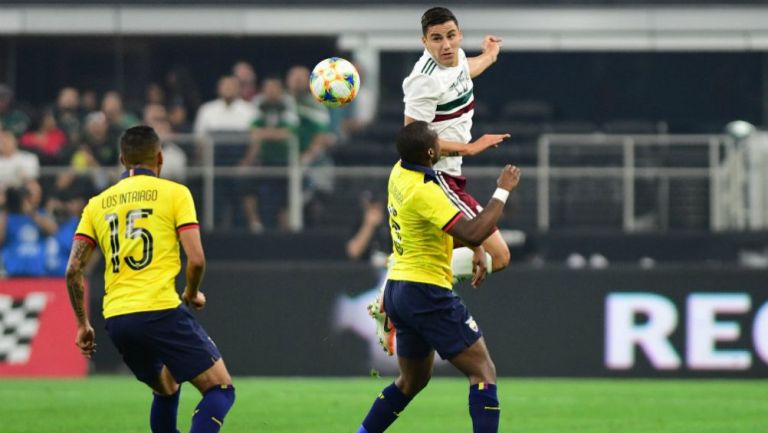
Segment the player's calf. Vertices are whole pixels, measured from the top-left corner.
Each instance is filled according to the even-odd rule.
[[[203,393],[203,398],[194,411],[190,433],[218,433],[223,425],[224,419],[234,402],[235,398],[235,388],[230,384],[216,386]]]
[[[497,433],[498,429],[500,414],[500,408],[497,393],[496,384],[481,382],[470,386],[469,395],[469,410],[473,425],[473,433]]]

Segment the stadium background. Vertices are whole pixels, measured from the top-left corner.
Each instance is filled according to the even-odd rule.
[[[475,81],[477,104],[473,133],[508,132],[513,136],[499,148],[465,160],[470,189],[482,203],[492,191],[499,168],[507,162],[523,166],[524,178],[500,225],[513,253],[510,268],[490,278],[480,291],[458,287],[484,331],[501,377],[701,378],[764,378],[768,368],[768,153],[760,126],[768,123],[768,6],[762,1],[484,1],[471,5],[454,1],[441,2],[455,10],[465,34],[464,49],[472,54],[485,33],[498,34],[505,41],[498,63]],[[53,107],[63,87],[95,93],[97,104],[80,113],[81,128],[99,121],[104,93],[115,90],[123,100],[123,111],[141,120],[151,83],[163,89],[167,113],[181,106],[187,114],[165,138],[184,154],[175,175],[190,186],[197,202],[209,265],[204,286],[210,304],[198,317],[213,336],[236,376],[364,376],[376,371],[387,377],[395,366],[377,350],[364,308],[381,276],[381,253],[387,252],[386,229],[379,226],[363,256],[351,259],[346,249],[371,203],[379,203],[395,153],[391,141],[402,121],[401,81],[420,54],[418,18],[428,4],[351,1],[50,1],[0,1],[0,82],[14,93],[13,109],[25,112],[31,122]],[[199,106],[216,98],[216,84],[239,60],[250,63],[259,79],[284,76],[293,65],[309,66],[333,54],[356,60],[362,75],[361,99],[352,107],[330,113],[337,139],[315,164],[276,166],[233,170],[249,141],[248,130],[194,132],[193,127]],[[72,357],[74,329],[62,279],[10,275],[0,280],[0,375],[11,377],[128,374],[101,331],[102,261],[90,273],[91,316],[98,334],[99,352],[92,363]],[[108,184],[118,170],[106,160],[80,166],[70,157],[78,149],[97,149],[84,132],[82,142],[69,141],[59,156],[39,153],[43,205],[52,197],[64,202]],[[254,231],[240,212],[240,183],[255,189],[262,179],[284,179],[289,187],[258,196],[267,203],[285,193],[287,220]],[[80,181],[61,189],[56,180],[71,174]],[[23,183],[17,174],[0,173],[7,185]],[[0,379],[10,392],[28,382]],[[735,119],[759,126],[744,135]],[[452,369],[438,363],[437,376],[454,376]]]

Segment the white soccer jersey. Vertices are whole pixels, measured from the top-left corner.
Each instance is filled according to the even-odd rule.
[[[415,65],[412,72],[403,82],[405,115],[416,120],[428,122],[441,139],[458,142],[467,143],[471,141],[471,130],[474,111],[473,83],[470,76],[469,64],[463,50],[459,49],[459,61],[456,67],[445,67],[436,62],[425,48],[423,55]],[[443,156],[433,168],[455,176],[461,176],[462,156]]]

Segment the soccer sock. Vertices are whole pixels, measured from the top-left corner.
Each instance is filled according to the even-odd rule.
[[[369,412],[357,433],[382,433],[396,420],[399,415],[411,401],[411,397],[405,395],[392,383],[380,393],[378,397],[373,404]]]
[[[471,280],[473,273],[473,261],[474,251],[467,247],[461,247],[453,250],[451,265],[453,275],[454,283],[467,280]],[[490,254],[486,252],[486,268],[489,275],[492,270],[492,260]]]
[[[234,402],[235,398],[235,388],[231,385],[217,385],[204,393],[203,398],[196,408],[192,420],[192,425],[189,433],[218,433],[224,421],[224,419]]]
[[[177,429],[177,416],[181,386],[175,393],[169,396],[164,396],[153,392],[154,396],[150,414],[150,425],[152,433],[180,433]]]
[[[500,411],[496,385],[481,382],[478,384],[470,386],[469,397],[469,409],[473,424],[473,433],[497,433],[499,423]]]

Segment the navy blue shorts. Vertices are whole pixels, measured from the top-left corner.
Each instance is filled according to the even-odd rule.
[[[406,358],[421,359],[427,356],[433,349],[444,359],[450,359],[474,343],[481,337],[482,333],[459,296],[452,291],[435,285],[412,282],[387,280],[384,293],[384,309],[396,328],[397,355]]]
[[[205,371],[221,358],[221,354],[214,343],[184,305],[177,308],[165,310],[133,313],[115,316],[106,319],[106,329],[112,341],[137,379],[150,385],[156,382],[164,364],[178,383],[189,381]]]

